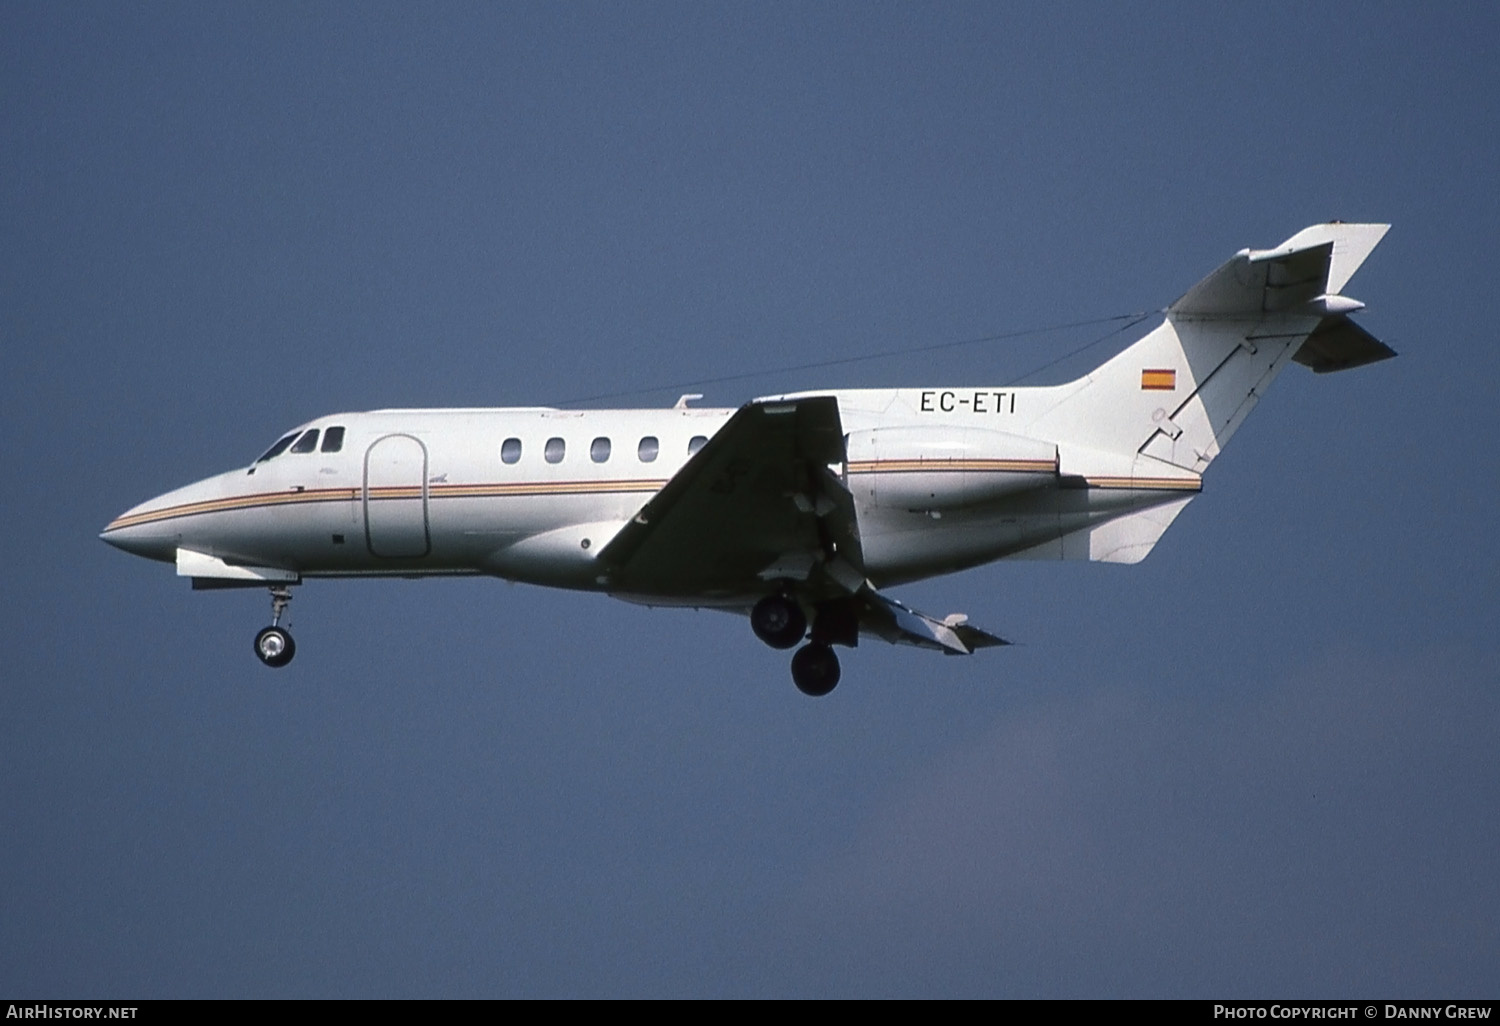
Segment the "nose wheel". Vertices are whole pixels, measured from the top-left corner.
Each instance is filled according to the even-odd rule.
[[[290,587],[279,586],[270,588],[272,600],[272,625],[262,629],[256,636],[254,646],[257,657],[267,666],[277,668],[287,665],[295,655],[296,648],[294,640],[288,630],[280,626],[280,622],[292,597]]]
[[[290,662],[295,653],[295,643],[289,632],[278,626],[269,626],[261,630],[255,637],[255,653],[264,664],[274,668],[284,666]]]

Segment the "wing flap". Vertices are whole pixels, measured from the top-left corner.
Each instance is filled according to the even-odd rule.
[[[964,614],[954,614],[942,619],[917,611],[892,598],[867,589],[860,596],[859,622],[862,630],[895,644],[907,644],[957,655],[971,654],[976,649],[1011,644],[997,636],[968,624]]]

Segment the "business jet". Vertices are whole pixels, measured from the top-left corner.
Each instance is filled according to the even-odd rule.
[[[669,409],[387,409],[320,417],[284,434],[253,463],[151,499],[111,521],[100,536],[112,547],[174,565],[197,588],[269,587],[273,622],[255,636],[254,651],[268,667],[286,666],[296,649],[282,621],[294,585],[312,578],[478,575],[606,594],[642,604],[722,608],[747,614],[755,636],[776,649],[792,649],[792,680],[808,696],[829,694],[841,677],[835,649],[871,637],[957,655],[1008,643],[958,614],[936,617],[905,606],[882,589],[1007,558],[1140,562],[1203,486],[1203,474],[1280,371],[1292,361],[1324,374],[1396,355],[1350,318],[1364,306],[1341,290],[1388,230],[1388,225],[1334,223],[1311,226],[1271,250],[1243,249],[1165,310],[1158,327],[1074,382],[1049,387],[965,386],[814,391],[763,397],[735,409],[695,408],[686,395]]]

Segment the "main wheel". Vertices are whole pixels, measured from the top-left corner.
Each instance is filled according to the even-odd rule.
[[[290,662],[295,654],[295,644],[289,632],[277,626],[263,628],[256,636],[254,646],[256,654],[265,665],[272,667],[282,667]]]
[[[763,598],[753,607],[750,616],[752,628],[758,638],[773,648],[786,649],[796,646],[806,634],[807,620],[800,607],[795,601],[784,595],[771,595]]]
[[[811,642],[796,652],[792,659],[791,668],[793,679],[799,690],[810,697],[821,697],[832,691],[839,681],[841,674],[838,658],[830,646]]]

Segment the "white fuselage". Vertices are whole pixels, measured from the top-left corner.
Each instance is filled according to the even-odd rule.
[[[305,577],[484,574],[544,585],[610,591],[612,582],[596,573],[595,555],[736,411],[725,408],[579,411],[524,409],[386,410],[323,416],[289,434],[298,441],[273,457],[157,497],[125,513],[106,528],[104,539],[133,553],[182,565],[182,552],[210,557],[226,566],[278,570]],[[834,468],[856,500],[865,574],[874,585],[918,579],[1032,550],[1090,523],[1167,501],[1200,487],[1196,474],[1142,488],[1066,479],[1060,473],[1056,445],[1015,431],[1052,402],[1050,388],[1010,390],[973,388],[839,392],[848,459]],[[754,595],[651,594],[628,597],[663,602],[739,604]],[[343,428],[337,451],[325,451],[329,428]]]

